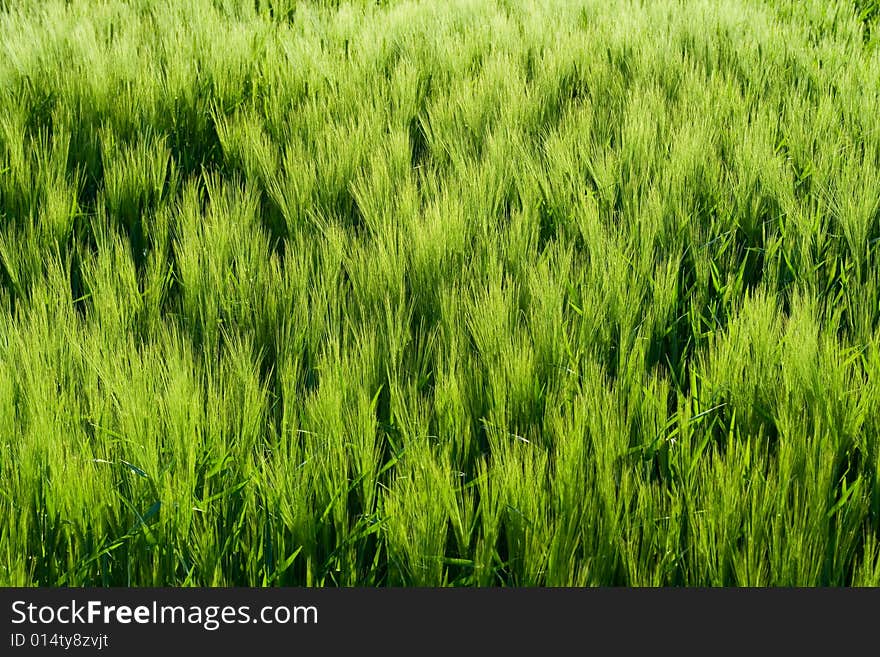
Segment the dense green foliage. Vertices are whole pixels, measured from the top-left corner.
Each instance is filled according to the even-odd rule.
[[[880,565],[880,61],[877,2],[775,0],[307,2],[268,0],[59,0],[1,3],[0,29],[0,583],[10,585],[879,585]]]

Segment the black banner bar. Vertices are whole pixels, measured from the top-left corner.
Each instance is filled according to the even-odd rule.
[[[0,589],[3,630],[0,646],[1,655],[62,654],[178,654],[192,648],[229,654],[257,650],[294,654],[317,650],[330,656],[352,650],[370,654],[419,654],[428,649],[456,654],[588,654],[635,654],[642,651],[704,654],[722,649],[759,654],[772,650],[806,650],[810,655],[822,650],[864,648],[874,655],[880,589],[320,589],[314,588],[230,589],[6,589]]]

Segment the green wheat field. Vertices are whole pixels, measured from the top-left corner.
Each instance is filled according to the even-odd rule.
[[[308,2],[292,0],[0,0],[0,585],[11,586],[879,586],[880,567],[880,3],[875,0],[497,0]]]

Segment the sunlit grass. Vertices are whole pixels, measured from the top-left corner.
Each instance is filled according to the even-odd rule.
[[[336,2],[284,0],[32,1],[0,4],[0,585],[880,585],[880,59],[877,3],[809,0]]]

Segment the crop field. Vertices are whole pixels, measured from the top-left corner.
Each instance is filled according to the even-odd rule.
[[[878,586],[880,578],[880,4],[874,0],[497,0],[308,2],[292,0],[0,0],[0,586]]]

